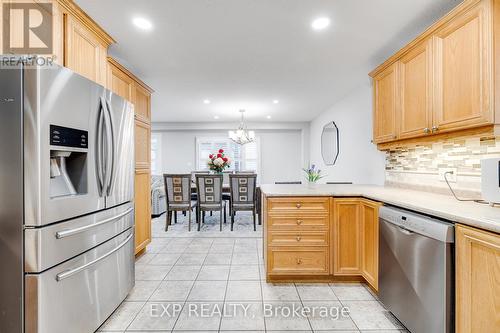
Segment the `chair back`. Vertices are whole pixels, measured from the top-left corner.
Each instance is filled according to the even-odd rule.
[[[198,203],[200,206],[207,205],[222,205],[222,197],[223,179],[223,175],[216,175],[196,174],[196,185],[198,196]]]
[[[255,204],[256,196],[256,184],[257,174],[235,174],[230,176],[230,189],[232,204]]]
[[[223,171],[222,175],[223,177],[223,184],[229,184],[229,176],[232,174],[234,174],[234,172],[230,170],[226,170],[228,171]]]
[[[239,171],[236,171],[236,174],[253,174],[257,173],[253,170],[243,170]]]
[[[191,200],[191,174],[163,174],[164,179],[165,187],[167,201],[167,205],[171,205],[173,204],[177,205],[182,204],[190,204]]]
[[[302,182],[300,181],[276,181],[275,184],[302,184]]]
[[[191,178],[193,183],[197,182],[196,181],[196,175],[199,174],[208,174],[211,172],[209,171],[192,171],[191,174]]]

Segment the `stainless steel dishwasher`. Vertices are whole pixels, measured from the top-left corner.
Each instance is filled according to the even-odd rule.
[[[380,235],[379,248],[380,252],[379,269],[379,297],[382,302],[406,327],[411,333],[432,333],[453,332],[454,280],[454,225],[443,221],[400,209],[385,206],[380,208],[379,214],[380,224],[379,231]]]

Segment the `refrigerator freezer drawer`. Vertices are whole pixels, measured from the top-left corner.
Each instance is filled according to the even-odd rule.
[[[31,333],[94,332],[105,321],[124,299],[134,285],[134,230],[131,228],[125,232],[101,245],[69,261],[40,274],[28,274],[25,278],[25,333]]]
[[[133,204],[129,203],[117,207],[100,212],[42,228],[25,230],[25,271],[29,273],[36,273],[41,272],[88,250],[116,236],[134,225],[134,217]]]

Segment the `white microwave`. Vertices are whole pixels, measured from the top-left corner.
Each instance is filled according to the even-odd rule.
[[[492,158],[490,159],[485,159],[481,160],[481,186],[482,196],[483,200],[491,204],[500,204],[500,158]]]

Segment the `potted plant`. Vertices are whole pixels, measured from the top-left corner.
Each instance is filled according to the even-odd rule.
[[[224,150],[219,148],[218,153],[214,154],[210,154],[207,162],[209,169],[215,173],[219,174],[221,173],[226,169],[230,167],[230,163],[231,161],[229,157],[225,156]]]
[[[321,171],[320,169],[316,169],[316,167],[313,163],[308,169],[304,168],[303,171],[305,172],[307,181],[308,181],[308,186],[311,188],[315,188],[318,180],[319,180],[325,176],[321,175]]]

